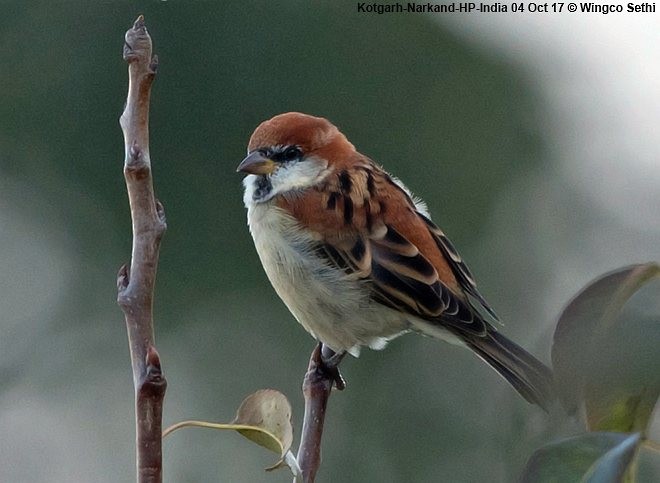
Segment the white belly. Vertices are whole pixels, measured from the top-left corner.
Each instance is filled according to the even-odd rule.
[[[326,260],[314,254],[314,237],[296,228],[296,220],[270,202],[248,204],[248,222],[261,262],[274,289],[301,325],[316,338],[336,351],[347,351],[357,356],[361,345],[367,345],[376,349],[383,348],[388,340],[407,330],[409,325],[404,315],[370,300],[368,291],[361,286],[362,282],[327,264]]]

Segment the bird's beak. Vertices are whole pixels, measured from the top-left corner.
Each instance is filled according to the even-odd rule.
[[[253,151],[238,165],[237,172],[241,172],[258,175],[271,174],[277,167],[277,163],[264,155],[258,151]]]

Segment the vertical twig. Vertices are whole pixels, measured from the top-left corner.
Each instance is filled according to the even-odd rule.
[[[328,399],[334,383],[341,391],[346,387],[337,366],[344,355],[335,355],[325,361],[320,343],[311,354],[308,368],[303,381],[303,392],[305,403],[303,425],[297,459],[304,483],[313,483],[321,462],[321,442]],[[294,483],[298,480],[294,479]]]
[[[162,374],[159,356],[154,346],[153,313],[153,296],[160,242],[166,227],[163,207],[154,197],[149,150],[148,127],[150,92],[157,66],[157,58],[152,56],[152,43],[145,26],[143,17],[139,16],[131,29],[126,32],[123,57],[129,64],[129,85],[126,105],[120,120],[125,142],[125,155],[124,172],[131,210],[133,239],[130,269],[125,265],[120,269],[117,280],[118,292],[117,300],[125,315],[132,365],[135,393],[137,482],[161,483],[162,477],[162,451],[161,442],[163,401],[167,382]]]

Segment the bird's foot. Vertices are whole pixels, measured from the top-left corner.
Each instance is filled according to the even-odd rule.
[[[338,390],[342,390],[346,388],[346,383],[339,369],[339,364],[346,354],[346,351],[338,352],[334,352],[334,351],[320,342],[315,352],[315,357],[317,365],[317,370],[324,375],[323,376],[332,381]]]

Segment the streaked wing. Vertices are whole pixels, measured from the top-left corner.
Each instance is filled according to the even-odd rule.
[[[488,331],[487,324],[472,307],[463,290],[473,296],[491,312],[477,291],[469,271],[449,244],[443,245],[443,238],[434,230],[440,230],[426,217],[417,211],[415,204],[406,191],[384,172],[365,159],[364,163],[350,170],[343,170],[331,176],[325,184],[302,195],[305,202],[298,199],[280,202],[280,207],[294,212],[295,218],[319,235],[317,251],[330,264],[368,283],[372,291],[373,300],[397,310],[403,311],[432,322],[454,327],[461,332],[482,335]],[[324,210],[322,214],[317,213],[320,205]]]
[[[499,317],[477,289],[477,285],[471,272],[458,253],[451,242],[439,227],[423,214],[417,213],[424,221],[432,234],[439,248],[450,265],[463,290],[470,295],[475,298],[478,302],[494,319],[499,321]]]

